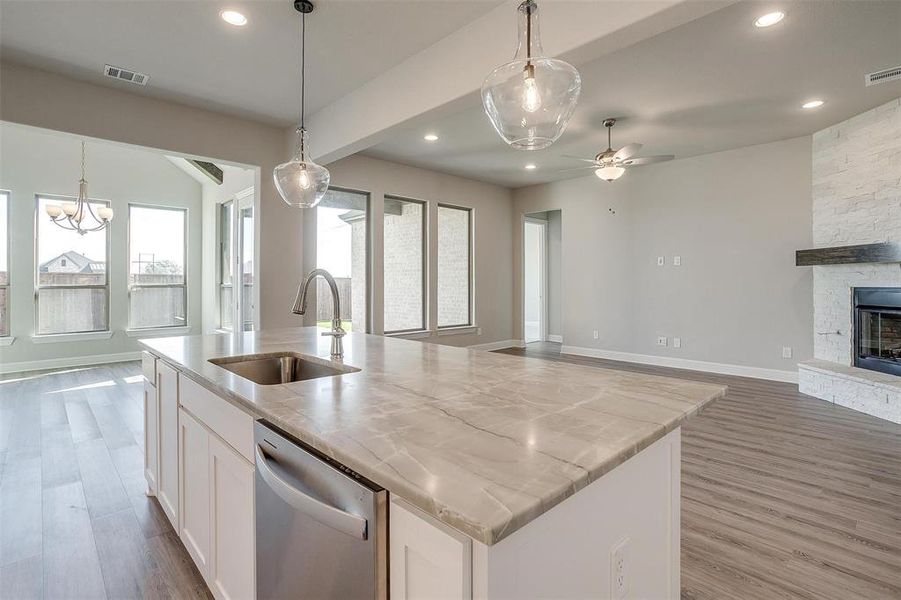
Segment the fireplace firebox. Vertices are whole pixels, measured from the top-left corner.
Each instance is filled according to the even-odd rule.
[[[855,366],[872,370],[901,376],[901,288],[854,288]]]

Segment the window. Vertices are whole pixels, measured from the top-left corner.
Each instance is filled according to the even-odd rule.
[[[327,270],[335,279],[338,289],[341,308],[341,317],[345,331],[367,331],[368,272],[367,249],[368,230],[367,225],[369,196],[365,193],[341,190],[331,188],[316,208],[316,267]],[[322,327],[330,326],[331,313],[330,292],[325,281],[320,278],[317,282],[317,300],[316,321]]]
[[[437,209],[437,234],[438,238],[437,261],[437,305],[438,313],[437,322],[438,328],[468,326],[472,324],[471,298],[471,243],[472,213],[471,209],[440,205]]]
[[[76,199],[46,196],[38,196],[36,203],[37,238],[36,291],[36,333],[41,335],[101,331],[109,330],[109,288],[107,268],[109,237],[109,228],[81,235],[73,231],[66,230],[52,223],[46,215],[46,205]],[[109,203],[91,200],[90,205],[94,212]]]
[[[9,262],[8,257],[9,245],[8,241],[9,233],[8,221],[9,199],[9,192],[2,191],[0,194],[0,337],[9,336]]]
[[[384,231],[383,235],[384,273],[384,333],[422,330],[426,329],[425,296],[425,255],[426,208],[424,202],[403,199],[386,196],[384,203]]]
[[[233,202],[229,201],[219,205],[218,231],[219,245],[219,275],[218,279],[219,291],[219,328],[225,330],[231,330],[234,317],[233,270],[233,256],[232,216]]]
[[[136,329],[186,326],[186,306],[187,302],[185,268],[187,210],[183,209],[129,205],[129,328]]]
[[[252,196],[248,199],[252,202],[246,205],[246,200],[242,202],[239,213],[240,217],[241,263],[242,297],[241,309],[243,326],[243,331],[253,331],[253,325],[254,257],[253,253],[254,243],[253,209]]]

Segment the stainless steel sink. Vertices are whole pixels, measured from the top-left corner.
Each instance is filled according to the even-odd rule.
[[[209,362],[256,383],[262,385],[282,384],[324,377],[336,376],[360,371],[360,369],[290,352],[273,353],[209,359]]]

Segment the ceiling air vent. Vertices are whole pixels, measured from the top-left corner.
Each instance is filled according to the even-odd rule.
[[[866,86],[870,86],[891,81],[901,80],[901,66],[896,67],[883,70],[868,74],[865,77]]]
[[[145,85],[149,79],[149,75],[106,64],[104,68],[104,74],[108,77],[115,79],[120,80],[139,85]]]

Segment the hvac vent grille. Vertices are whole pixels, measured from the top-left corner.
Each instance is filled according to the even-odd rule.
[[[866,80],[866,86],[870,86],[891,81],[901,80],[901,66],[886,69],[872,73],[866,75],[865,82]]]
[[[135,84],[145,86],[150,77],[149,75],[106,64],[104,70],[104,74],[108,77],[115,79],[124,81]]]

